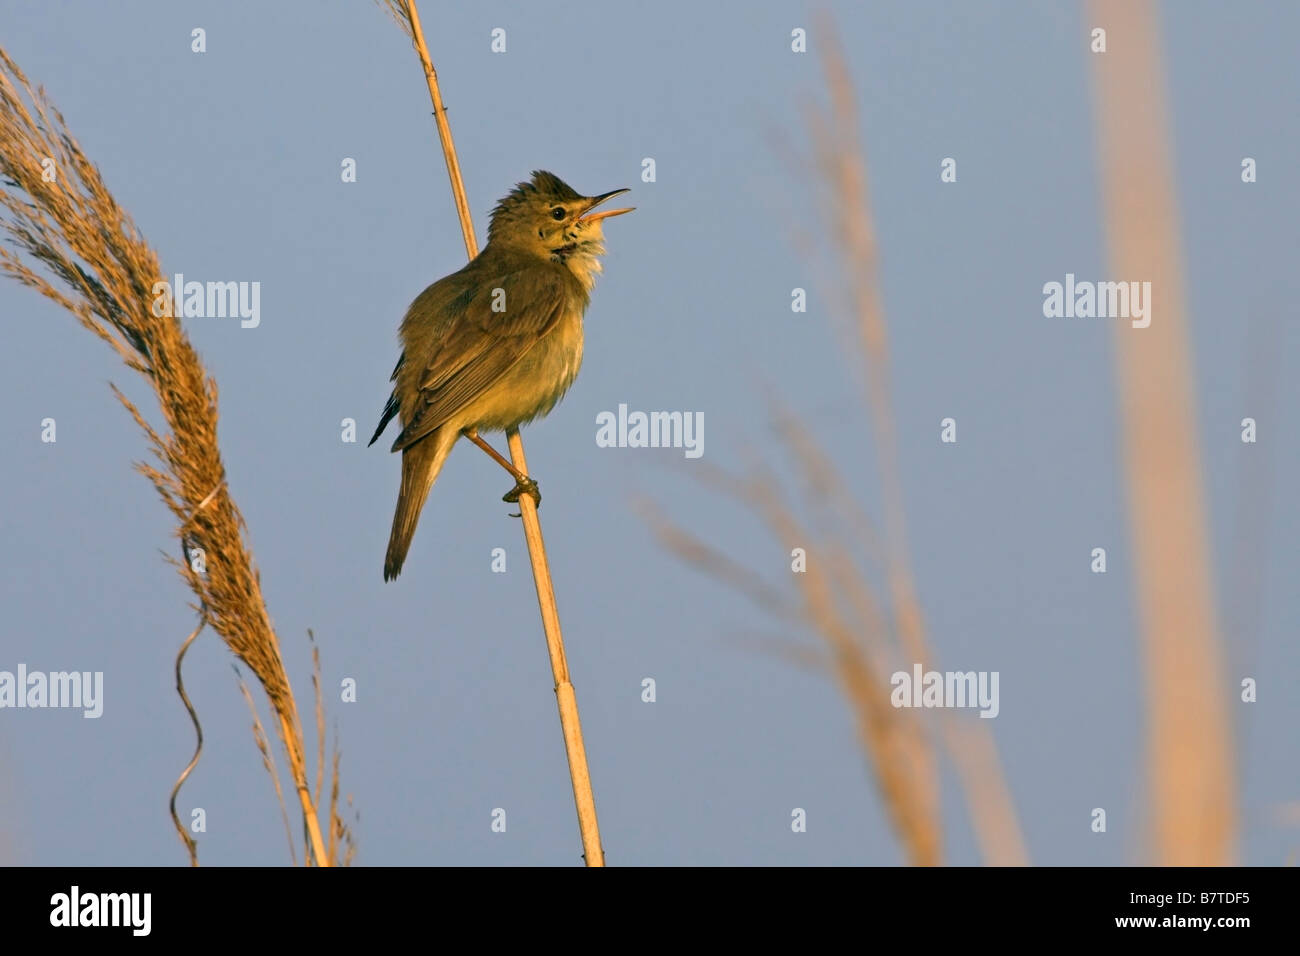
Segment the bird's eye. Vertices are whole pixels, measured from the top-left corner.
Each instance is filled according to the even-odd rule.
[[[566,213],[563,207],[557,207],[552,210],[552,218],[558,221],[565,218]]]

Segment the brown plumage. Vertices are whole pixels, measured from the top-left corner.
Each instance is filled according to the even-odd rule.
[[[487,247],[464,268],[428,286],[411,305],[399,329],[403,351],[392,376],[395,386],[370,444],[374,443],[392,418],[398,417],[402,428],[391,449],[402,452],[402,478],[384,569],[385,581],[399,576],[426,498],[457,439],[467,431],[510,430],[548,413],[571,386],[582,361],[583,317],[603,252],[602,220],[630,209],[592,213],[594,206],[625,190],[584,198],[550,173],[535,172],[530,183],[521,183],[499,203],[492,214]]]

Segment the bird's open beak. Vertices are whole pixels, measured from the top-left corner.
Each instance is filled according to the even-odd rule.
[[[589,211],[579,218],[579,222],[592,222],[634,211],[635,207],[630,207],[602,211],[594,213]],[[631,191],[627,188],[612,191],[593,198],[587,208],[591,210],[613,197]]]

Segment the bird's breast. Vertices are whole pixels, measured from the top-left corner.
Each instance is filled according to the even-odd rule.
[[[562,398],[574,381],[580,368],[583,354],[583,318],[581,308],[571,308],[510,370],[493,391],[495,400],[490,403],[492,407],[483,409],[479,427],[484,430],[504,430],[514,428],[547,414]]]

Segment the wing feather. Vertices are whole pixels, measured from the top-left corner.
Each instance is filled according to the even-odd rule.
[[[411,445],[455,416],[505,375],[565,314],[571,292],[564,284],[560,272],[542,266],[513,271],[491,287],[483,282],[475,294],[463,293],[453,303],[464,307],[447,322],[432,355],[428,357],[419,378],[412,413],[393,445],[394,452]],[[492,312],[493,303],[502,299],[494,293],[495,287],[504,290],[505,312]]]

